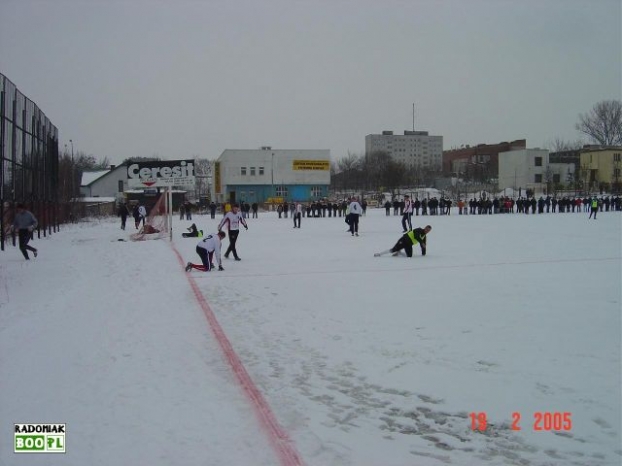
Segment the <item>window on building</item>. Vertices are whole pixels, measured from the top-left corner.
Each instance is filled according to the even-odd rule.
[[[311,187],[311,196],[314,198],[318,198],[322,196],[322,188],[318,186],[315,186]]]
[[[118,183],[118,192],[123,192],[123,180],[119,180]]]
[[[245,167],[241,167],[241,171],[240,172],[241,176],[246,176],[247,172],[247,168]]]
[[[259,175],[262,176],[264,175],[264,167],[260,166],[262,167],[259,167]]]
[[[250,176],[255,176],[256,174],[256,168],[254,167],[250,167]]]
[[[276,197],[280,197],[287,198],[288,194],[288,192],[287,187],[283,186],[276,186]]]
[[[621,178],[621,169],[619,168],[615,168],[613,174],[614,179],[617,180],[620,178]]]
[[[553,182],[555,183],[559,183],[561,182],[561,178],[560,174],[553,174]]]
[[[535,166],[539,167],[542,166],[542,157],[535,157],[534,162],[535,162]]]
[[[614,152],[613,157],[614,162],[620,162],[621,160],[621,154],[619,153],[615,153]]]
[[[535,174],[535,183],[542,183],[542,174]]]

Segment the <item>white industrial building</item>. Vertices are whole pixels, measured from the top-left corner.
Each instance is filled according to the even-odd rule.
[[[382,134],[370,134],[365,137],[365,154],[371,154],[377,152],[384,152],[390,155],[394,161],[402,163],[409,168],[414,168],[419,167],[434,170],[441,170],[442,166],[443,142],[443,136],[430,136],[428,132],[424,131],[404,131],[404,135],[394,135],[392,131],[383,131]]]
[[[213,171],[212,198],[219,202],[241,202],[254,203],[304,201],[316,200],[327,196],[330,183],[330,150],[284,149],[274,149],[267,146],[254,150],[240,150],[228,149],[223,152],[214,164]]]
[[[499,162],[498,185],[499,190],[503,190],[507,188],[513,188],[517,193],[520,189],[524,193],[528,188],[534,192],[543,193],[546,187],[546,172],[548,164],[548,160],[549,150],[536,148],[530,149],[515,150],[499,153]]]

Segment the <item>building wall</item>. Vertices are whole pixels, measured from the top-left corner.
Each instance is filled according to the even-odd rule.
[[[124,165],[113,168],[108,174],[104,175],[98,179],[86,186],[82,186],[80,189],[81,194],[87,197],[117,197],[128,189],[127,178],[127,167]],[[119,192],[119,184],[120,180],[123,184],[123,189]]]
[[[590,148],[581,150],[580,157],[580,163],[582,174],[582,179],[587,182],[590,188],[598,187],[603,184],[612,185],[616,183],[622,183],[622,147],[608,147],[606,148]]]
[[[393,160],[397,162],[401,162],[409,168],[413,168],[418,166],[435,170],[440,170],[442,165],[443,143],[443,136],[430,136],[426,131],[404,131],[404,135],[394,135],[392,131],[383,131],[383,134],[370,134],[365,137],[365,150],[366,154],[371,154],[375,152],[385,152],[390,155]]]
[[[499,190],[510,188],[517,190],[522,187],[523,196],[526,189],[532,189],[538,192],[542,192],[546,187],[546,183],[545,174],[548,163],[548,151],[543,149],[522,149],[498,153],[498,159],[499,169],[498,186]],[[537,165],[536,159],[539,159],[541,164]]]
[[[499,153],[508,151],[526,149],[526,139],[520,139],[509,142],[503,142],[496,144],[479,144],[476,146],[467,146],[463,148],[447,150],[443,152],[442,161],[443,173],[447,174],[456,173],[466,173],[466,164],[473,163],[484,163],[488,164],[488,171],[493,174],[497,173],[499,164]]]
[[[330,182],[330,150],[282,149],[263,148],[255,150],[225,150],[218,159],[215,168],[218,172],[214,178],[219,181],[214,183],[215,197],[219,202],[231,200],[264,203],[275,197],[282,197],[287,201],[299,200],[304,201],[326,196]],[[308,168],[312,166],[317,169],[294,169],[301,166]],[[317,163],[315,165],[308,163],[296,164],[301,161]]]

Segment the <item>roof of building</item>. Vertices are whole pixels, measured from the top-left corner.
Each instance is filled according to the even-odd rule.
[[[81,186],[87,186],[91,184],[105,175],[109,173],[110,173],[111,170],[100,170],[102,171],[82,172]]]

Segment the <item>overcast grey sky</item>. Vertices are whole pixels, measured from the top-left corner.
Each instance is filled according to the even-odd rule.
[[[279,149],[330,149],[334,161],[350,153],[363,154],[365,135],[387,130],[412,130],[412,107],[415,103],[415,128],[444,137],[444,150],[464,144],[491,143],[526,138],[528,147],[542,147],[556,138],[575,142],[581,136],[574,128],[579,114],[590,110],[598,100],[622,98],[622,9],[620,0],[441,0],[432,1],[346,0],[287,1],[267,0],[192,1],[112,0],[0,0],[0,71],[40,107],[59,129],[61,151],[71,138],[76,150],[118,163],[130,156],[159,156],[165,159],[196,157],[217,158],[224,149],[254,149],[266,145]]]

